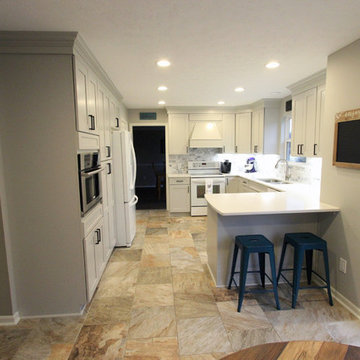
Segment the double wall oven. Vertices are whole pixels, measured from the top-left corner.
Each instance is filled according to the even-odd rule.
[[[200,216],[207,215],[207,202],[205,199],[205,193],[225,193],[225,176],[221,174],[219,169],[220,165],[219,162],[194,161],[196,162],[188,162],[188,173],[190,174],[191,182],[191,216]]]
[[[101,172],[103,169],[100,164],[99,152],[97,151],[95,152],[82,152],[78,154],[78,159],[79,181],[80,189],[81,211],[82,215],[84,215],[102,199],[101,182]]]

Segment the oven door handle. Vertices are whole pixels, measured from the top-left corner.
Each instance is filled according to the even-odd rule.
[[[81,176],[88,177],[101,172],[102,171],[104,171],[104,168],[100,168],[100,169],[89,172],[83,172],[82,171]]]

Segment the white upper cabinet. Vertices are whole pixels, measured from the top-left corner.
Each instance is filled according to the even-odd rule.
[[[79,59],[76,59],[76,78],[77,112],[77,130],[90,133],[98,134],[97,124],[96,103],[96,99],[97,85],[96,78],[87,67],[86,65],[82,63]]]
[[[255,110],[252,114],[251,127],[251,153],[263,153],[264,135],[264,108],[263,108]]]
[[[243,113],[236,114],[235,137],[235,153],[251,153],[251,122],[252,116],[251,112],[245,112]]]
[[[317,88],[314,88],[293,96],[293,107],[292,111],[293,119],[292,144],[292,156],[313,156],[313,150],[315,142],[316,115],[317,95]]]
[[[226,153],[234,153],[235,151],[235,114],[223,114],[223,138],[224,142],[223,151]]]
[[[321,151],[319,139],[320,139],[321,123],[324,116],[325,94],[325,83],[326,75],[325,71],[321,71],[299,82],[288,87],[292,93],[292,137],[291,142],[292,146],[291,153],[292,156],[304,156],[308,157],[319,156]]]
[[[169,124],[169,155],[182,154],[187,154],[188,150],[189,141],[188,134],[189,134],[188,129],[188,114],[169,114],[168,120]]]

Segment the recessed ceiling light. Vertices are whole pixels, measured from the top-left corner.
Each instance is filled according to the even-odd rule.
[[[244,88],[240,87],[238,87],[233,90],[236,92],[243,92],[244,90]]]
[[[272,61],[266,64],[266,68],[271,69],[272,69],[276,68],[280,66],[280,63],[279,63],[275,61]]]
[[[170,66],[171,62],[166,59],[162,59],[158,61],[157,62],[157,66],[160,67],[166,67]]]
[[[218,101],[217,105],[218,104],[219,105],[223,105],[226,103],[223,101]]]
[[[168,88],[166,86],[162,85],[158,87],[158,90],[161,91],[166,91]]]
[[[157,104],[161,105],[165,105],[165,101],[161,100],[157,102],[159,103]]]

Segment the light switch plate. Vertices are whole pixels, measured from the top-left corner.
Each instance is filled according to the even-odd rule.
[[[339,262],[339,271],[344,273],[345,275],[346,273],[347,261],[344,259],[340,257]]]

